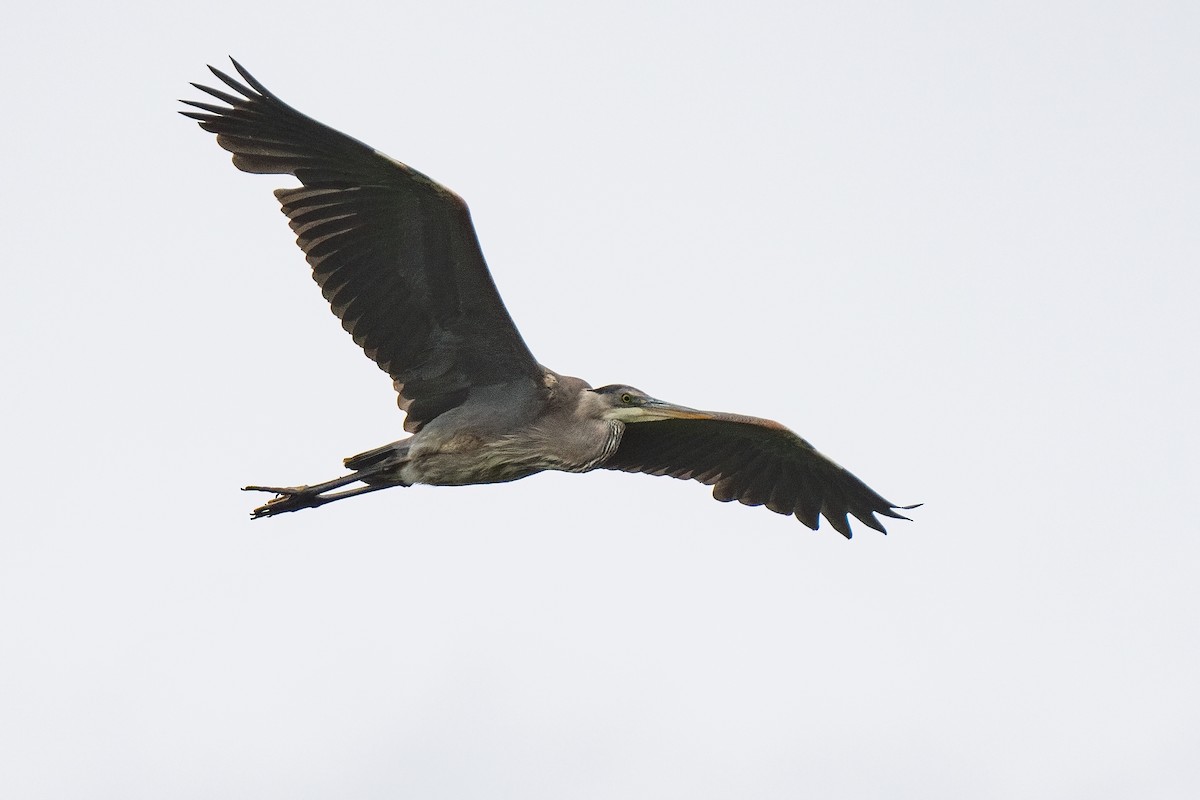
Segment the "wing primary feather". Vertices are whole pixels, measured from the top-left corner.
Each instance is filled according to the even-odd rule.
[[[228,93],[221,90],[206,86],[192,81],[190,85],[199,90],[232,106],[235,106],[241,102],[242,98]],[[196,105],[190,101],[181,101],[192,105]]]
[[[852,538],[852,532],[845,512],[840,512],[835,509],[823,507],[821,513],[838,532],[848,539]]]
[[[229,87],[247,99],[256,99],[255,89],[261,97],[274,99],[265,87],[255,86],[257,82],[244,71],[236,61],[231,58],[231,62],[251,87],[248,87],[210,64],[208,67],[215,76]]]

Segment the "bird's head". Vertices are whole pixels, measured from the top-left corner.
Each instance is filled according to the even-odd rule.
[[[608,385],[592,390],[602,404],[601,416],[605,419],[617,420],[626,424],[674,419],[711,419],[709,413],[686,407],[665,402],[652,397],[640,390],[627,385]]]

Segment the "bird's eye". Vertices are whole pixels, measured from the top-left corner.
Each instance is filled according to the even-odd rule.
[[[633,398],[631,394],[627,393],[622,394],[620,399],[623,404],[633,404]]]

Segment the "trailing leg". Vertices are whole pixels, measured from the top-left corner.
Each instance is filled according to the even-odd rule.
[[[243,491],[258,491],[274,493],[276,497],[254,510],[251,515],[255,519],[308,508],[314,508],[338,500],[394,486],[404,486],[409,485],[395,478],[394,472],[406,459],[408,447],[405,441],[385,446],[361,455],[346,459],[347,466],[355,470],[350,474],[312,486],[278,487],[252,485],[244,487]],[[332,491],[357,481],[366,485],[343,491]]]
[[[254,509],[250,515],[255,519],[308,508],[315,508],[330,502],[403,484],[397,483],[383,483],[369,484],[348,490],[326,494],[330,489],[359,480],[355,474],[337,480],[309,487],[276,487],[248,486],[243,488],[244,491],[262,491],[275,493],[277,496],[265,504]]]

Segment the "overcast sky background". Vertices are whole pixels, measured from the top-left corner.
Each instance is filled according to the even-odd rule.
[[[1200,7],[1193,3],[539,3],[208,3],[171,6],[25,4],[6,15],[0,50],[5,83],[3,392],[4,505],[0,556],[0,794],[7,798],[879,798],[1188,798],[1200,795],[1200,648],[1197,520],[1200,297]],[[176,106],[231,53],[288,103],[432,175],[467,198],[497,283],[532,350],[548,367],[599,383],[628,382],[667,400],[783,420],[895,502],[927,504],[884,536],[861,527],[852,541],[761,510],[715,503],[698,484],[622,474],[544,475],[505,486],[398,489],[252,524],[244,483],[313,483],[340,474],[340,459],[402,435],[389,380],[364,358],[328,311],[270,191],[292,179],[244,175]]]

